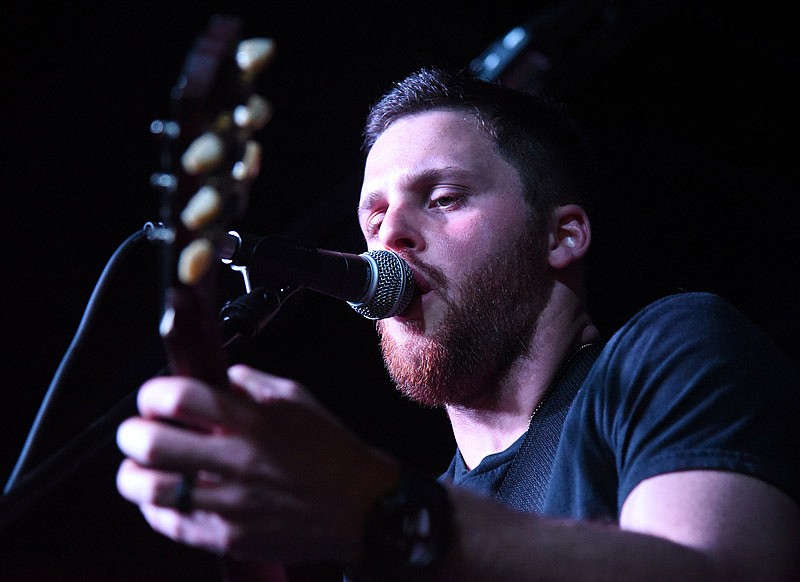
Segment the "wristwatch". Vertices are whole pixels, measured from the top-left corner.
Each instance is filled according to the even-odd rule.
[[[386,572],[406,571],[411,572],[431,569],[446,553],[452,541],[452,506],[446,490],[440,483],[420,473],[404,470],[395,488],[373,506],[367,516],[364,541],[368,568]]]

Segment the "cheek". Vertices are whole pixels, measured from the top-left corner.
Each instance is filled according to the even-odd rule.
[[[514,223],[503,223],[499,220],[488,220],[484,218],[476,217],[448,228],[446,234],[446,240],[442,242],[443,256],[449,263],[457,266],[459,272],[471,272],[487,264],[487,262],[496,261],[509,246],[509,242],[517,240],[522,231],[521,225]]]

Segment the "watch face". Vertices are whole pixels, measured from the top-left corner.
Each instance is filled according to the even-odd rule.
[[[451,533],[451,507],[446,491],[442,485],[430,478],[417,476],[404,476],[393,491],[373,508],[367,522],[365,542],[370,562],[388,571],[395,571],[399,569],[420,570],[429,567],[443,555],[448,547]]]
[[[432,527],[430,511],[424,507],[420,507],[415,510],[411,509],[403,521],[403,528],[404,536],[409,542],[407,561],[410,566],[415,567],[424,567],[432,563],[436,555],[436,551],[435,544],[432,538]]]

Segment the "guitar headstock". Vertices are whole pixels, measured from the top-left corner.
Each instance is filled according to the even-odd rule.
[[[259,38],[240,40],[242,23],[234,17],[215,16],[187,55],[181,74],[170,95],[172,109],[170,121],[154,121],[150,130],[164,138],[161,172],[154,175],[153,181],[162,191],[161,220],[166,227],[164,270],[164,309],[160,331],[165,340],[173,373],[196,377],[216,385],[225,385],[225,368],[218,327],[217,281],[219,264],[217,248],[224,242],[226,234],[242,216],[247,207],[249,187],[260,171],[261,147],[252,137],[271,118],[271,105],[253,91],[254,81],[273,56],[275,47],[270,39]]]

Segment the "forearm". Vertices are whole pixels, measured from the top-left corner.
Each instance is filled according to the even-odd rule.
[[[791,497],[759,479],[718,471],[683,471],[645,479],[629,494],[621,513],[622,526],[561,522],[510,511],[496,502],[447,486],[447,496],[427,477],[408,481],[396,460],[363,444],[322,409],[297,384],[240,367],[230,372],[235,384],[248,393],[255,403],[186,378],[157,378],[141,389],[138,402],[142,416],[127,420],[117,434],[119,447],[129,458],[121,465],[116,484],[124,497],[140,505],[153,528],[174,540],[239,558],[289,563],[331,561],[352,565],[363,581],[362,570],[374,568],[382,572],[377,580],[387,581],[405,565],[419,567],[445,547],[432,579],[451,580],[695,580],[797,580],[800,573],[800,509]],[[185,475],[216,475],[212,481],[198,480],[191,492],[191,511],[177,511],[178,486]],[[406,536],[406,517],[417,515],[416,532]],[[427,546],[423,560],[410,559]],[[179,426],[161,421],[172,418]]]
[[[672,581],[715,580],[710,563],[702,553],[657,537],[622,531],[616,526],[551,520],[513,511],[495,502],[456,488],[449,488],[449,495],[452,502],[454,534],[451,547],[442,561],[424,575],[411,576],[407,573],[380,571],[372,577],[362,570],[356,578],[357,582],[397,580],[423,582],[458,580],[462,582],[497,580],[505,582],[625,580]]]
[[[520,581],[597,580],[701,580],[706,581],[715,579],[708,559],[700,552],[657,537],[622,531],[617,526],[556,521],[510,511],[493,502],[456,489],[451,489],[456,534],[451,551],[436,573],[439,579],[456,579],[466,581],[502,580],[506,582]]]

